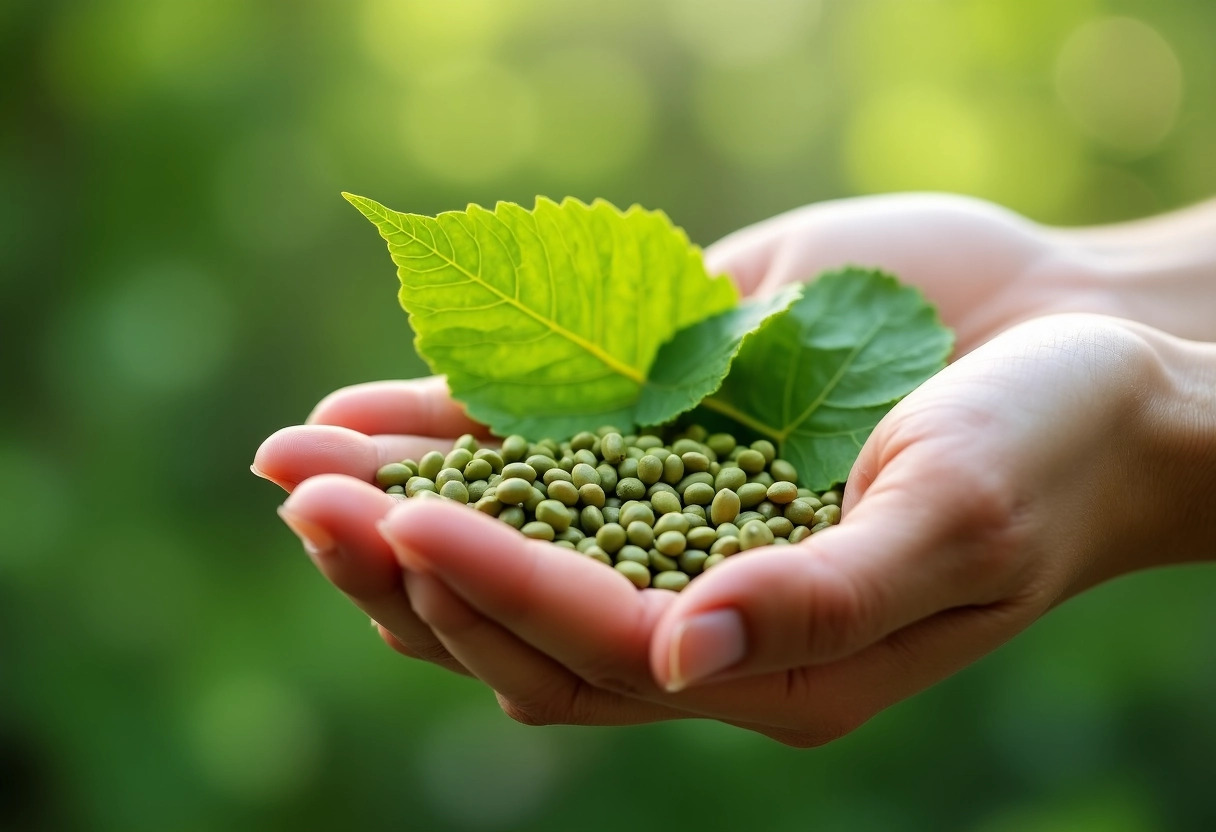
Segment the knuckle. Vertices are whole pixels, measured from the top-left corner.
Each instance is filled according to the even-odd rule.
[[[496,694],[500,709],[510,718],[516,722],[524,725],[537,727],[564,723],[568,721],[560,711],[550,703],[544,700],[521,701],[509,698],[502,694]]]

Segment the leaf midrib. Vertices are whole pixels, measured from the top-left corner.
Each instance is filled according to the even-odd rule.
[[[408,237],[431,251],[438,257],[479,285],[573,344],[594,356],[615,372],[640,385],[645,383],[645,378],[637,369],[619,361],[595,344],[566,329],[555,321],[540,314],[494,287],[482,279],[479,274],[472,273],[456,261],[446,256],[436,247],[425,242],[416,234],[404,228],[394,211],[385,215],[386,220]]]

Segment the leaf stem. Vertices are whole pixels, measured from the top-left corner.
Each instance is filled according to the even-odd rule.
[[[785,437],[781,432],[768,425],[737,409],[729,403],[711,396],[702,400],[701,405],[709,409],[717,412],[755,431],[779,442],[783,441]]]

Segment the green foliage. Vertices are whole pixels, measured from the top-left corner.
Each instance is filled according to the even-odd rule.
[[[790,309],[745,341],[721,389],[704,404],[779,443],[780,454],[794,464],[807,488],[823,489],[846,478],[860,448],[876,424],[897,401],[944,366],[954,339],[918,290],[901,286],[895,278],[878,272],[851,268],[823,275],[808,287]]]
[[[746,303],[681,330],[661,348],[652,368],[637,408],[638,421],[645,425],[661,424],[695,407],[703,398],[719,388],[743,342],[775,316],[785,311],[800,295],[801,287],[792,286],[770,297]]]
[[[734,306],[738,295],[727,277],[709,278],[699,252],[664,214],[633,207],[624,213],[603,200],[589,206],[570,198],[560,204],[539,197],[532,211],[500,201],[492,212],[473,204],[464,212],[444,212],[434,218],[395,212],[365,198],[344,194],[378,229],[387,242],[401,281],[400,300],[415,330],[417,351],[435,371],[446,375],[453,395],[465,403],[470,413],[500,435],[565,436],[598,424],[635,425],[639,398],[658,348],[681,328]]]

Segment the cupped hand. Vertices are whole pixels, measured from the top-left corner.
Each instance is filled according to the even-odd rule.
[[[320,562],[327,575],[387,630],[400,650],[473,674],[494,690],[507,713],[527,723],[619,724],[688,717],[717,718],[798,746],[819,744],[848,732],[882,709],[934,683],[1003,643],[1062,599],[1105,578],[1141,566],[1152,545],[1128,484],[1151,462],[1147,402],[1164,382],[1160,361],[1138,326],[1098,316],[1052,316],[1019,325],[965,356],[906,398],[884,419],[866,444],[849,480],[842,523],[796,546],[755,549],[729,558],[679,593],[637,589],[613,570],[550,545],[526,539],[494,519],[452,505],[393,501],[365,482],[379,461],[402,457],[403,443],[425,440],[363,436],[404,431],[451,435],[471,428],[435,381],[394,387],[355,388],[323,404],[317,413],[361,429],[303,428],[269,441],[259,454],[259,468],[289,483],[310,473],[303,459],[349,475],[313,477],[288,498],[284,515],[299,528],[314,523],[334,542]],[[387,421],[362,421],[364,408],[374,410],[391,395],[413,397],[412,408],[388,407]],[[404,411],[441,419],[402,424]]]
[[[789,283],[804,281],[823,271],[845,265],[881,268],[920,288],[939,309],[944,322],[957,331],[956,354],[964,354],[1009,326],[1039,315],[1067,312],[1089,312],[1135,318],[1135,312],[1100,274],[1094,257],[1079,235],[1037,224],[1007,209],[979,199],[953,195],[912,193],[863,197],[810,204],[741,230],[707,248],[705,255],[709,271],[730,273],[746,295],[766,295]]]

